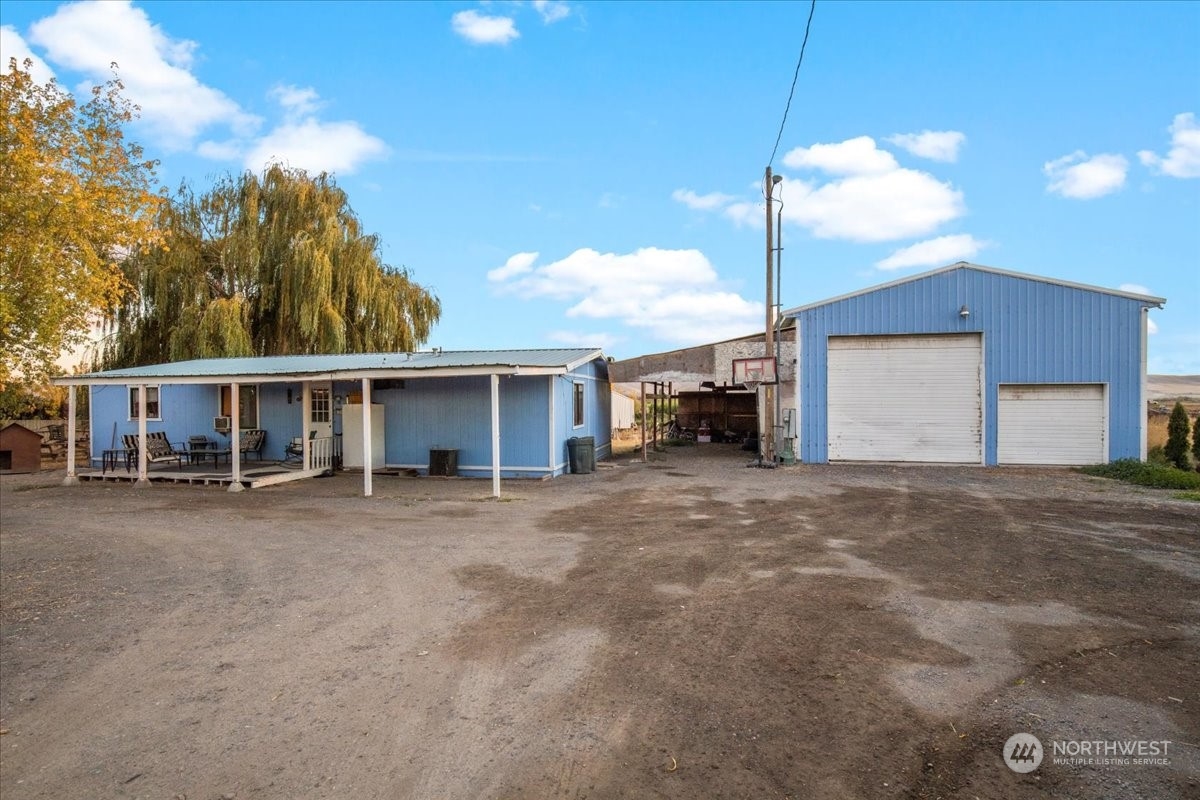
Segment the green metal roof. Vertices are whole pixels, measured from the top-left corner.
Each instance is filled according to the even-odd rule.
[[[77,384],[168,380],[218,378],[284,378],[295,376],[369,377],[377,373],[393,374],[406,372],[437,371],[443,374],[487,374],[491,372],[509,373],[526,369],[552,373],[565,372],[603,355],[600,349],[555,349],[442,351],[437,350],[416,352],[254,357],[202,359],[104,371],[56,378],[56,384]]]

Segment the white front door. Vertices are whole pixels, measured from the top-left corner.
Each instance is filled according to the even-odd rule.
[[[328,381],[311,383],[311,395],[310,418],[308,422],[306,435],[310,435],[314,438],[331,438],[333,434],[333,406],[332,383]]]

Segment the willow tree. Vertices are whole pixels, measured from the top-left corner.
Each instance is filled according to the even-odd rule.
[[[440,314],[440,302],[430,291],[411,280],[407,271],[382,262],[378,236],[364,233],[346,195],[329,175],[310,176],[303,171],[272,165],[260,176],[250,173],[221,178],[210,190],[197,196],[185,183],[158,215],[163,244],[132,256],[124,263],[127,279],[139,290],[111,318],[102,361],[108,368],[209,357],[396,351],[411,350],[423,343]]]
[[[122,96],[123,86],[117,77],[92,90],[90,99],[82,103],[51,79],[42,85],[31,76],[32,61],[11,59],[0,77],[0,386],[16,375],[36,385],[62,351],[85,340],[96,317],[120,303],[130,289],[119,266],[122,257],[157,239],[153,221],[160,199],[153,191],[155,162],[146,159],[140,146],[126,140],[122,129],[137,115],[137,108]]]

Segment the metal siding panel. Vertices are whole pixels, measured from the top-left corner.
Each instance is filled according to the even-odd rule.
[[[545,377],[540,376],[515,376],[500,378],[501,467],[544,467],[548,444],[548,435],[546,415],[547,406]]]
[[[1104,386],[1092,384],[1065,384],[1061,385],[1006,385],[1000,387],[998,407],[998,463],[1005,464],[1080,465],[1103,462],[1105,453],[1104,408]]]

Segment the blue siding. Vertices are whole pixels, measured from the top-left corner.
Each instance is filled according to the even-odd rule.
[[[501,376],[499,386],[502,477],[540,477],[565,471],[567,439],[573,436],[595,436],[597,458],[607,457],[611,448],[611,406],[607,364],[600,358],[562,376]],[[461,475],[491,476],[490,378],[486,376],[459,377],[406,379],[403,389],[373,390],[372,403],[384,404],[386,465],[427,468],[430,448],[457,448]],[[185,442],[188,436],[202,434],[227,444],[229,439],[212,431],[212,421],[218,410],[218,386],[162,384],[160,388],[161,421],[148,421],[147,431],[165,431],[172,442]],[[292,437],[304,435],[300,382],[262,384],[259,388],[259,426],[268,432],[263,458],[282,461],[285,447]],[[137,432],[137,420],[128,420],[128,389],[123,386],[93,386],[91,394],[94,460],[107,448],[115,426],[117,447],[122,434]],[[573,427],[573,384],[578,379],[584,384],[585,425]],[[338,381],[333,384],[333,395],[342,397],[362,391],[360,381]],[[554,447],[549,419],[553,387]],[[341,414],[334,414],[334,431],[341,433]]]
[[[490,379],[486,376],[471,377],[406,379],[405,388],[373,392],[372,400],[385,405],[386,464],[427,469],[430,449],[457,449],[460,473],[467,475],[491,475],[491,451]],[[501,376],[499,385],[502,477],[540,476],[547,473],[548,435],[547,413],[548,409],[547,380],[544,376]]]
[[[810,462],[827,462],[827,337],[840,335],[930,334],[979,332],[983,335],[985,463],[996,465],[998,384],[1007,383],[1103,383],[1109,386],[1109,458],[1139,457],[1141,445],[1141,318],[1144,303],[1140,300],[1000,274],[962,268],[818,306],[797,313],[801,339],[801,372],[799,385],[801,414],[801,459]],[[971,315],[964,320],[958,313],[965,304]]]

